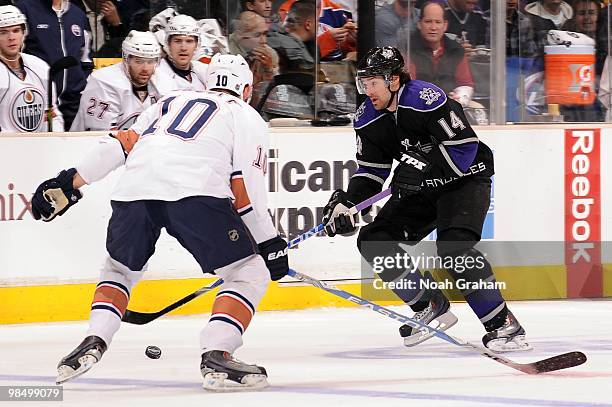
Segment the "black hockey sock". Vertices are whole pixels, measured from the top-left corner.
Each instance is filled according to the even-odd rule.
[[[507,305],[503,305],[505,306],[494,316],[488,321],[483,323],[484,327],[487,332],[490,332],[499,328],[505,324],[506,318],[508,314],[508,310]]]

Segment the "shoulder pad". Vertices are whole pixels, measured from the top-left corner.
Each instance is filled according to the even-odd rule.
[[[123,67],[123,63],[122,62],[98,69],[91,73],[91,77],[96,80],[103,86],[113,89],[129,90],[131,93],[132,85]]]
[[[364,127],[371,123],[377,119],[385,115],[385,111],[381,110],[376,110],[373,106],[371,101],[368,97],[360,106],[357,110],[354,117],[353,122],[354,129],[359,129]]]
[[[447,101],[447,96],[444,91],[437,86],[428,82],[416,80],[410,80],[404,87],[399,96],[399,107],[406,108],[417,111],[423,112],[432,111],[443,105]]]

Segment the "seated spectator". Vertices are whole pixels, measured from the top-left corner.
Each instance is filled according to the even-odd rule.
[[[273,76],[279,74],[279,59],[278,55],[274,49],[267,45],[267,27],[265,19],[260,15],[251,11],[245,11],[240,14],[235,22],[235,32],[229,36],[229,47],[230,53],[242,55],[249,64],[250,68],[253,73],[253,86],[256,87],[259,82],[272,80]]]
[[[606,111],[605,122],[612,122],[612,57],[609,55],[606,59],[601,77],[600,86],[598,96],[600,103],[605,107]]]
[[[435,2],[426,2],[421,9],[420,19],[417,24],[418,31],[411,37],[409,71],[412,78],[434,83],[446,92],[448,96],[456,100],[466,108],[470,102],[474,91],[474,82],[466,54],[462,46],[444,34],[448,26],[443,6]]]
[[[57,74],[53,79],[59,96],[59,109],[63,115],[65,128],[69,129],[79,108],[81,91],[85,88],[87,78],[93,69],[93,63],[90,57],[91,36],[89,23],[83,10],[73,5],[67,0],[42,1],[38,0],[17,0],[16,5],[27,17],[28,33],[25,42],[25,52],[36,56],[50,64],[52,64],[65,56],[73,56],[80,64]]]
[[[601,1],[597,0],[574,0],[572,7],[573,17],[565,22],[562,27],[563,30],[582,33],[595,40],[597,36],[597,28],[598,16],[602,6]]]
[[[561,28],[565,22],[573,17],[572,7],[566,1],[552,0],[538,0],[524,7],[526,12],[552,21],[557,29]]]
[[[124,2],[117,3],[117,0],[82,0],[82,6],[87,15],[92,31],[92,49],[96,57],[115,57],[121,54],[121,44],[123,40],[129,32],[129,24],[125,23],[126,18],[121,13],[120,9]],[[133,12],[139,11],[135,9],[128,11]],[[77,5],[79,0],[73,0]],[[143,4],[142,7],[147,6]]]
[[[597,24],[599,15],[602,5],[599,0],[574,0],[572,6],[573,18],[566,21],[562,28],[564,30],[571,31],[584,34],[595,41],[597,37]],[[593,122],[602,121],[604,117],[604,108],[597,98],[592,105],[560,105],[560,112],[564,117],[564,121],[569,122]]]
[[[334,61],[344,59],[348,54],[356,51],[356,40],[357,34],[352,12],[343,8],[336,3],[330,0],[316,0],[316,17],[318,25],[317,28],[317,43],[319,50],[321,61]],[[291,7],[297,0],[286,0],[281,5],[279,9],[279,14],[283,16],[283,22],[287,13]],[[301,0],[311,2],[313,0]]]
[[[313,72],[315,64],[316,43],[315,39],[316,35],[316,8],[314,1],[302,0],[298,0],[291,7],[285,19],[283,31],[270,31],[268,34],[268,45],[278,52],[279,58],[279,69],[281,73],[292,72]]]
[[[445,8],[446,18],[448,21],[448,28],[447,33],[454,34],[461,43],[469,56],[475,47],[480,46],[488,47],[487,38],[487,31],[489,24],[482,11],[477,6],[479,1],[475,0],[448,0]]]
[[[269,19],[271,15],[272,7],[272,0],[240,0],[242,11],[250,11],[254,12],[258,14],[265,19]]]
[[[345,59],[347,56],[351,59],[356,60],[356,50],[357,28],[352,18],[352,13],[333,2],[329,0],[316,0],[317,7],[318,25],[317,39],[320,55],[322,61],[333,61]]]
[[[90,76],[86,87],[82,94],[80,107],[70,131],[96,131],[116,129],[125,130],[134,124],[139,115],[147,108],[155,103],[161,98],[151,79],[159,62],[161,51],[160,47],[154,35],[150,32],[131,31],[122,44],[122,62],[96,70]]]
[[[11,5],[0,6],[0,62],[0,100],[4,101],[0,105],[0,132],[36,132],[49,131],[64,132],[64,124],[61,113],[57,112],[54,106],[47,106],[47,95],[52,92],[55,97],[54,86],[48,90],[48,82],[49,66],[38,57],[21,52],[26,34],[26,17],[20,10]],[[52,124],[52,129],[48,130],[48,108],[51,108]]]
[[[537,48],[535,32],[534,28],[529,17],[519,10],[518,5],[518,0],[506,0],[506,57],[520,56],[529,57],[536,55],[538,53]]]
[[[596,46],[596,71],[599,76],[601,74],[603,67],[608,55],[611,52],[609,39],[612,32],[612,26],[609,17],[612,13],[612,2],[606,0],[606,5],[600,10],[597,23]]]
[[[415,7],[415,0],[396,0],[391,3],[384,4],[382,7],[376,9],[375,14],[375,41],[376,45],[381,47],[386,46],[398,46],[398,32],[402,32],[401,38],[405,38],[404,34],[416,31],[416,21],[418,21],[418,11]],[[408,29],[404,28],[408,25]]]

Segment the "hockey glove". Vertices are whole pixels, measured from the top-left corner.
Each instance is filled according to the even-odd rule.
[[[325,226],[325,230],[328,236],[332,237],[338,234],[346,234],[354,231],[358,228],[355,226],[356,216],[349,213],[349,209],[355,205],[352,202],[348,200],[347,195],[343,190],[335,190],[323,211],[323,222]]]
[[[421,186],[425,175],[430,166],[429,161],[425,159],[422,155],[413,151],[401,154],[402,155],[400,164],[396,167],[391,183],[392,192],[394,197],[401,199],[409,195],[417,193],[421,190]]]
[[[32,200],[32,211],[33,217],[37,220],[41,219],[46,222],[53,220],[56,216],[64,214],[68,209],[82,198],[81,192],[77,189],[73,189],[73,178],[77,171],[76,169],[72,168],[67,170],[63,170],[54,178],[45,181],[39,185],[34,194]]]
[[[277,281],[287,275],[289,269],[287,251],[288,253],[288,245],[286,241],[279,236],[273,238],[258,244],[258,248],[270,273],[271,278],[273,281]]]

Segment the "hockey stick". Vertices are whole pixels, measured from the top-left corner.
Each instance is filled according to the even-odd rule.
[[[48,102],[47,116],[48,126],[48,132],[53,132],[53,126],[52,122],[53,118],[53,102],[52,98],[53,94],[53,78],[58,72],[63,70],[77,65],[78,61],[74,57],[70,56],[66,56],[61,58],[52,64],[49,69],[48,76],[47,100]]]
[[[580,365],[586,362],[587,358],[584,353],[576,351],[566,353],[542,360],[531,363],[518,363],[499,355],[480,345],[471,343],[459,338],[451,336],[442,331],[429,326],[409,317],[404,316],[389,309],[378,305],[348,292],[332,286],[303,274],[290,269],[288,275],[322,289],[332,294],[374,311],[417,329],[421,330],[425,329],[437,337],[450,343],[461,347],[467,350],[474,351],[497,362],[524,373],[531,374],[536,374],[554,371],[569,368]]]
[[[172,304],[159,311],[152,313],[148,313],[126,310],[121,321],[128,323],[140,325],[146,324],[162,316],[192,300],[208,292],[222,284],[224,280],[220,279],[210,285],[201,288]],[[389,188],[365,200],[349,209],[349,213],[353,215],[381,200],[391,194],[391,189]],[[303,241],[315,235],[323,230],[325,225],[321,223],[292,240],[288,244],[289,249],[294,247]]]

